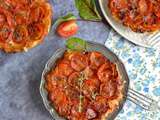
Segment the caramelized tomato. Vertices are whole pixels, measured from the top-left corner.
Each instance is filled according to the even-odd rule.
[[[112,77],[113,70],[112,72],[111,65],[106,63],[104,64],[99,68],[97,73],[98,77],[101,81],[102,82],[106,82],[110,80],[113,76]]]
[[[69,85],[72,86],[77,87],[75,88],[79,89],[79,81],[80,73],[76,72],[73,73],[69,76],[68,81]]]
[[[6,42],[6,41],[8,38],[11,32],[9,26],[6,24],[4,24],[4,25],[0,27],[0,42]]]
[[[44,26],[43,28],[44,25],[40,23],[33,23],[28,26],[28,31],[30,36],[30,40],[33,41],[38,40],[43,38],[44,34],[44,28],[43,30]]]
[[[19,26],[17,26],[14,31],[13,33],[13,37],[12,38],[15,43],[20,43],[18,44],[22,43],[25,43],[25,39],[26,41],[28,36],[28,31],[26,26],[24,24],[23,26],[21,25]]]
[[[84,70],[88,65],[88,59],[82,54],[84,53],[77,53],[73,54],[73,56],[71,58],[71,66],[74,70],[79,71]]]
[[[112,96],[113,98],[116,92],[117,88],[116,82],[112,80],[110,80],[105,83],[101,84],[100,89],[100,94],[108,99],[112,98]]]
[[[105,63],[106,59],[105,58],[101,53],[97,52],[92,52],[90,56],[91,68],[96,69],[101,65]]]

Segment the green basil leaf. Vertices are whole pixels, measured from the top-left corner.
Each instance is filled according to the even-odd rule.
[[[71,13],[70,13],[65,16],[58,18],[56,22],[54,23],[57,25],[58,25],[63,22],[72,20],[76,20],[76,17]]]
[[[86,41],[76,37],[71,37],[73,38],[69,38],[66,42],[66,45],[68,49],[75,50],[85,50],[86,48],[87,41],[86,43]]]
[[[79,12],[81,18],[88,20],[95,20],[100,21],[101,19],[101,17],[98,12],[96,7],[95,0],[75,0],[75,4]]]

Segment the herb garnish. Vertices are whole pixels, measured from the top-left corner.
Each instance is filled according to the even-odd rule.
[[[88,20],[101,21],[102,19],[97,10],[95,0],[75,0],[75,4],[79,12],[80,17],[83,19]]]

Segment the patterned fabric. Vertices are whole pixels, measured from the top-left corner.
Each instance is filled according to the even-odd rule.
[[[132,88],[137,91],[141,93],[158,101],[160,101],[160,51],[157,51],[153,49],[143,48],[134,45],[130,43],[115,32],[112,29],[105,44],[108,48],[112,51],[121,59],[125,66],[130,79],[130,88]],[[131,102],[128,99],[120,113],[117,117],[116,120],[160,120],[160,111],[156,111],[150,112],[144,110],[140,107]]]

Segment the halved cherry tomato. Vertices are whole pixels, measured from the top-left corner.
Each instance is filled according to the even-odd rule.
[[[27,13],[25,10],[24,12],[20,12],[15,14],[14,18],[17,24],[22,24],[27,23],[28,18]]]
[[[68,84],[71,86],[75,87],[75,89],[79,89],[79,80],[78,80],[80,76],[80,74],[81,73],[75,72],[71,74],[68,79]]]
[[[94,109],[90,108],[88,108],[86,112],[86,118],[90,120],[91,119],[93,119],[97,117],[97,113]]]
[[[0,27],[6,23],[6,19],[5,15],[0,13]]]
[[[33,41],[42,39],[44,36],[44,24],[40,23],[33,23],[29,25],[28,28],[28,32],[30,37],[30,41]]]
[[[100,66],[102,67],[99,68],[97,73],[98,77],[101,81],[102,82],[106,82],[110,80],[113,76],[113,72],[111,68],[111,65],[106,63]]]
[[[78,25],[77,25],[75,20],[71,20],[71,21],[62,22],[57,28],[57,32],[59,36],[60,35],[62,37],[66,38],[72,36],[76,34],[78,30]]]
[[[95,110],[100,113],[104,113],[107,112],[108,108],[109,110],[109,104],[108,106],[107,99],[105,97],[101,96],[96,96],[96,98],[94,102],[92,103]]]
[[[103,64],[104,64],[106,60],[105,56],[98,52],[92,52],[90,56],[90,59],[91,65],[90,65],[92,69],[97,69],[97,67],[98,67]]]
[[[87,66],[83,72],[85,76],[86,80],[87,79],[93,76],[94,75],[94,71],[88,66],[88,68]]]
[[[9,26],[5,24],[5,26],[4,24],[1,28],[0,26],[0,42],[5,42],[8,38],[11,33]]]
[[[47,9],[47,4],[42,4],[40,5],[36,4],[31,8],[30,15],[30,21],[34,22],[35,20],[35,22],[39,21],[43,21],[44,19],[48,17],[49,13],[48,9],[47,11],[48,7]]]
[[[63,61],[60,61],[57,67],[58,67],[58,70],[59,74],[66,76],[69,76],[73,71],[72,67],[70,66],[70,62],[66,60],[61,60]]]
[[[97,92],[98,93],[99,92],[100,82],[98,78],[96,77],[94,78],[90,78],[84,81],[84,84],[82,90],[84,95],[91,99],[92,99],[92,95]]]
[[[102,84],[101,83],[100,90],[100,94],[108,99],[112,98],[112,96],[113,98],[116,92],[117,88],[116,84],[118,83],[114,82],[116,81],[110,80],[106,82]]]
[[[71,58],[71,66],[74,70],[79,71],[83,70],[84,69],[88,66],[88,60],[86,56],[82,53],[77,53],[73,54],[73,56]]]
[[[140,0],[138,4],[139,6],[140,15],[141,14],[145,14],[145,15],[150,13],[152,10],[152,2],[149,0]]]
[[[12,38],[15,43],[21,44],[26,42],[28,35],[28,31],[26,26],[24,25],[20,25],[16,27],[13,33],[13,34]]]

